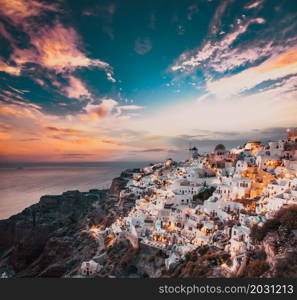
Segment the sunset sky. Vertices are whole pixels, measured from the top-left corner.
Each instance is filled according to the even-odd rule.
[[[290,0],[153,0],[149,1],[113,0],[82,1],[0,0],[0,161],[76,161],[159,160],[171,157],[178,159],[185,158],[189,144],[195,145],[202,151],[208,151],[219,143],[224,143],[228,149],[249,140],[273,140],[285,136],[286,128],[297,126],[297,2]]]

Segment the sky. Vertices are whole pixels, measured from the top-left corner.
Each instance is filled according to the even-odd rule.
[[[176,159],[186,158],[189,146],[197,146],[200,152],[211,151],[218,142],[230,149],[249,140],[269,141],[285,137],[287,128],[297,127],[297,2],[289,0],[153,0],[149,1],[125,0],[44,1],[40,0],[0,0],[0,161],[115,161],[143,160],[154,161],[172,157]]]

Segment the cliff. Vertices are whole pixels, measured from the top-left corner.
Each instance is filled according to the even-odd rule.
[[[137,173],[141,171],[140,170],[139,168],[134,168],[136,169],[128,169],[122,172],[119,177],[113,179],[110,189],[110,194],[115,197],[118,197],[120,192],[126,185],[128,181],[133,175],[133,173]]]
[[[124,207],[119,207],[118,198],[119,192],[126,184],[134,172],[138,173],[139,169],[130,169],[122,172],[120,176],[114,179],[109,190],[101,190],[93,189],[88,192],[68,191],[60,195],[46,195],[41,197],[39,202],[27,208],[20,213],[5,220],[0,220],[0,275],[4,272],[10,277],[66,277],[77,274],[82,262],[89,260],[98,252],[98,242],[85,230],[93,225],[100,226],[110,226],[117,217],[127,212],[126,203],[122,203]]]
[[[93,239],[83,231],[86,227],[99,222],[103,219],[104,213],[99,204],[106,200],[108,191],[92,190],[88,193],[82,193],[78,191],[70,191],[57,196],[43,196],[38,203],[31,206],[20,213],[5,220],[0,220],[0,272],[6,271],[10,276],[23,277],[33,277],[37,276],[46,277],[58,277],[63,276],[78,267],[82,259],[90,259],[96,250],[96,245]]]
[[[249,262],[244,276],[251,277],[261,277],[270,278],[274,277],[281,278],[297,278],[297,206],[293,205],[282,209],[271,219],[267,221],[261,228],[254,227],[251,232],[251,236],[254,240],[256,246],[255,250],[249,253]]]

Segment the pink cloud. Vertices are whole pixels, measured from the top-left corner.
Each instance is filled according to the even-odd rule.
[[[97,67],[105,69],[109,69],[110,68],[109,64],[98,59],[89,59],[79,48],[81,42],[79,37],[73,28],[66,28],[58,22],[53,28],[47,26],[43,28],[36,34],[31,33],[31,43],[35,48],[34,54],[31,52],[23,53],[22,57],[25,60],[33,62],[32,59],[35,56],[39,64],[46,68],[54,70],[58,73],[62,73],[68,71],[73,71],[77,68],[86,67]]]
[[[0,25],[0,35],[1,35],[7,39],[9,41],[13,43],[14,43],[14,38],[10,35],[12,34],[9,34],[5,27],[1,22]]]
[[[105,98],[104,100],[103,98],[100,104],[88,104],[85,109],[88,114],[87,118],[86,116],[82,116],[82,119],[87,120],[95,120],[108,117],[113,117],[121,119],[129,118],[134,114],[126,115],[123,114],[132,111],[139,110],[144,108],[143,106],[135,105],[121,105],[116,101],[112,99]]]
[[[257,2],[252,2],[252,3],[245,6],[246,9],[250,9],[258,7],[262,2],[263,1],[255,1]]]
[[[116,108],[114,107],[118,106],[118,102],[112,99],[103,99],[101,103],[97,105],[92,104],[88,104],[86,108],[86,110],[92,117],[99,118],[104,118],[111,114],[111,112]]]
[[[0,15],[4,16],[17,26],[21,25],[24,32],[28,34],[30,38],[30,47],[26,49],[21,49],[17,46],[13,37],[9,34],[4,25],[0,22],[0,32],[11,44],[13,51],[10,60],[18,65],[16,70],[2,65],[2,70],[14,75],[19,74],[17,70],[21,70],[23,64],[30,63],[38,64],[44,68],[55,71],[57,73],[67,73],[72,72],[79,68],[89,68],[93,67],[105,70],[107,79],[113,82],[117,82],[113,76],[113,71],[111,67],[108,63],[96,58],[90,58],[84,53],[82,40],[73,27],[64,27],[58,20],[53,26],[41,26],[33,19],[27,20],[27,18],[39,16],[48,11],[53,11],[58,12],[62,10],[55,4],[48,4],[35,0],[0,0]]]
[[[90,93],[83,82],[79,79],[73,76],[70,76],[68,77],[69,81],[69,86],[68,86],[64,88],[64,92],[66,93],[67,97],[72,98],[80,99],[83,98],[91,98],[91,94]]]
[[[94,67],[104,69],[107,75],[107,79],[113,82],[117,81],[113,77],[113,72],[111,66],[107,63],[98,59],[93,59],[86,56],[82,49],[82,42],[76,31],[70,27],[67,28],[57,21],[54,27],[44,26],[37,33],[29,30],[30,40],[32,47],[27,49],[20,49],[14,46],[14,51],[10,59],[17,64],[19,68],[26,63],[35,63],[47,69],[55,71],[57,73],[67,73],[72,72],[79,68],[89,68]]]

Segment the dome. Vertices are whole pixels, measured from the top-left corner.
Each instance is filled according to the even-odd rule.
[[[217,151],[221,152],[226,151],[226,149],[224,145],[223,144],[219,144],[215,146],[217,147],[214,148],[214,152],[219,152]]]

